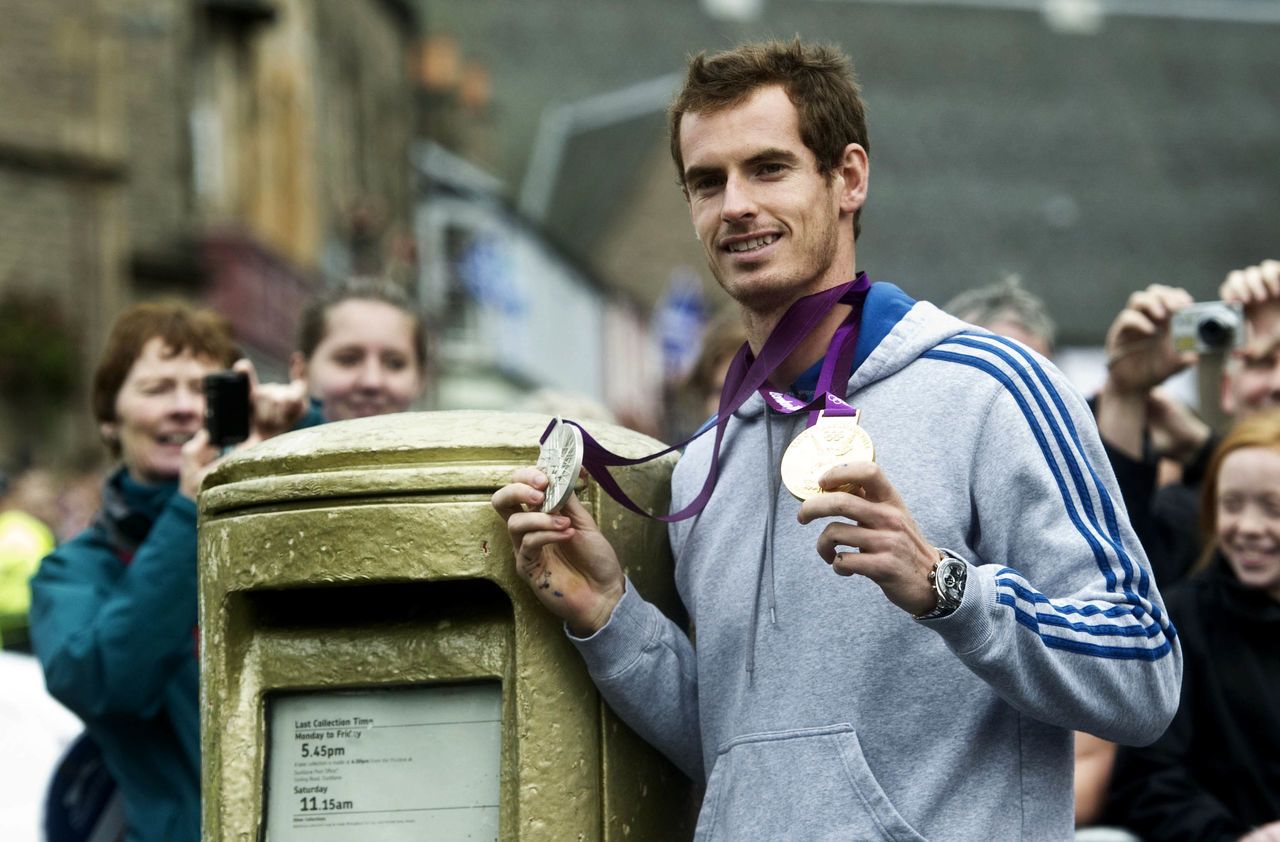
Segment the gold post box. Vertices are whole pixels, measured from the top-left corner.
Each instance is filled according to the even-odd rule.
[[[533,464],[547,416],[488,412],[410,413],[335,423],[282,435],[233,458],[210,475],[200,496],[200,604],[204,839],[210,842],[305,842],[493,839],[548,842],[688,839],[691,834],[687,779],[615,718],[600,699],[558,621],[543,608],[517,574],[504,525],[488,501],[517,467]],[[578,493],[616,549],[634,584],[666,611],[678,610],[664,525],[632,515],[587,480]],[[617,472],[635,500],[652,510],[665,511],[674,456]],[[660,449],[660,443],[618,427],[590,424],[593,435],[613,451],[638,456]]]

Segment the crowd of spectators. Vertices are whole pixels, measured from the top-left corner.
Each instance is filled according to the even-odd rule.
[[[0,641],[9,652],[35,652],[51,694],[80,719],[119,788],[132,841],[199,839],[199,740],[196,641],[196,497],[202,477],[226,455],[206,441],[202,376],[233,366],[251,377],[253,433],[240,448],[296,427],[408,409],[422,392],[427,369],[425,323],[398,286],[358,278],[328,291],[305,312],[289,383],[259,384],[224,320],[209,311],[174,301],[137,304],[118,318],[93,380],[93,419],[116,466],[105,478],[72,476],[61,487],[47,471],[0,477]],[[1107,378],[1090,403],[1127,508],[1177,627],[1186,659],[1181,708],[1169,730],[1151,747],[1118,747],[1085,733],[1077,737],[1076,816],[1082,839],[1280,840],[1280,650],[1273,645],[1280,627],[1280,260],[1230,272],[1218,294],[1243,309],[1239,340],[1222,351],[1216,365],[1194,351],[1176,350],[1170,334],[1174,315],[1194,303],[1183,289],[1154,284],[1133,293],[1106,333]],[[1054,324],[1040,300],[1015,278],[956,297],[946,308],[969,323],[1018,340],[1046,358],[1054,354]],[[708,333],[702,358],[689,379],[685,410],[692,419],[712,415],[727,361],[744,340],[738,321],[727,318]],[[1178,371],[1198,365],[1203,377],[1221,377],[1217,393],[1229,425],[1219,431],[1161,386]]]

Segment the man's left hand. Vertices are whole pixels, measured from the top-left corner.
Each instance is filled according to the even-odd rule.
[[[824,493],[803,502],[797,518],[804,525],[818,518],[833,517],[847,519],[830,523],[824,529],[817,543],[818,554],[840,575],[864,575],[876,583],[891,602],[914,616],[926,613],[936,607],[937,595],[928,577],[940,553],[921,533],[905,503],[877,464],[870,462],[852,462],[831,468],[819,481]],[[838,547],[857,548],[858,552],[837,551]]]

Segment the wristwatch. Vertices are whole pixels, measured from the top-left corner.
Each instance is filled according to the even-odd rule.
[[[937,604],[931,611],[915,616],[915,620],[929,620],[941,618],[950,615],[959,607],[965,591],[968,567],[966,562],[945,549],[939,549],[939,560],[934,565],[928,576],[937,596]]]

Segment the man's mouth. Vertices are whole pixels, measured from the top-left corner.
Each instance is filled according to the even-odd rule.
[[[733,253],[745,253],[758,250],[772,244],[780,238],[779,234],[770,234],[750,237],[728,243],[724,247],[726,251]]]
[[[163,445],[171,445],[182,446],[194,436],[194,432],[173,432],[156,436],[156,440]]]

